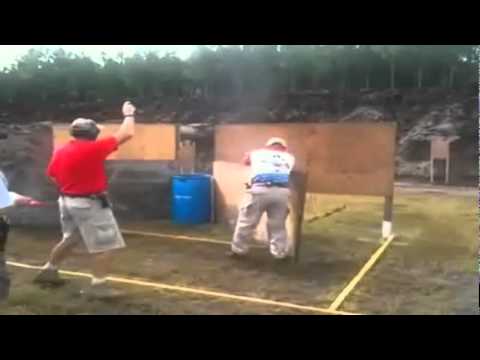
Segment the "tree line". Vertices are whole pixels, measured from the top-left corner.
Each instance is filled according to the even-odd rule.
[[[239,96],[261,92],[272,94],[327,89],[338,91],[369,89],[400,89],[433,87],[458,88],[478,82],[479,46],[475,45],[221,45],[217,46],[199,46],[187,60],[181,60],[172,53],[161,56],[154,52],[126,57],[121,54],[112,57],[104,56],[101,62],[96,62],[87,56],[69,53],[61,49],[54,51],[31,50],[14,64],[0,72],[0,105],[12,105],[58,103],[70,101],[83,101],[110,100],[127,97],[182,96]]]

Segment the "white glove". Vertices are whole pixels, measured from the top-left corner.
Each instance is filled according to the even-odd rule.
[[[123,104],[122,110],[123,114],[125,117],[130,116],[134,116],[136,111],[136,109],[134,105],[131,102],[127,101]]]

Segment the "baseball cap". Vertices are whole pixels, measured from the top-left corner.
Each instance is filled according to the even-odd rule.
[[[266,146],[270,146],[275,144],[279,144],[286,148],[287,146],[287,142],[283,139],[278,137],[275,137],[271,138],[267,141]]]
[[[91,119],[81,118],[77,118],[71,123],[70,128],[71,133],[73,136],[80,135],[98,135],[98,134],[103,128],[104,127],[100,125],[95,122],[95,121]]]

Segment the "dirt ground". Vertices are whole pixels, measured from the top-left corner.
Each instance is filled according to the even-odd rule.
[[[300,264],[275,264],[265,249],[253,249],[250,258],[244,261],[235,261],[224,256],[226,245],[198,243],[175,239],[126,235],[128,249],[119,253],[114,265],[114,275],[148,280],[168,284],[262,298],[324,308],[328,307],[379,246],[383,206],[382,199],[364,197],[308,195]],[[424,190],[415,191],[398,188],[395,197],[395,212],[394,231],[398,236],[375,267],[365,277],[339,310],[365,314],[478,314],[478,246],[476,193],[472,190],[459,193]],[[113,302],[89,301],[78,295],[79,290],[88,284],[87,279],[70,278],[67,287],[55,290],[41,289],[31,283],[36,272],[30,270],[10,268],[14,280],[8,304],[0,306],[0,314],[312,314],[303,311],[166,291],[153,290],[136,286],[118,286],[126,292],[126,297]],[[8,260],[40,266],[60,234],[59,230],[45,229],[17,228],[12,231],[8,252]],[[192,228],[176,227],[167,222],[150,223],[120,224],[123,228],[206,237],[228,241],[231,233],[225,228],[209,225]],[[89,272],[87,257],[79,250],[75,257],[66,261],[63,267],[68,270]],[[309,223],[313,217],[341,207],[345,210]]]

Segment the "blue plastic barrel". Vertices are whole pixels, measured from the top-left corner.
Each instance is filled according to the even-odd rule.
[[[185,175],[173,176],[172,183],[172,217],[174,223],[187,225],[192,224],[201,224],[210,222],[211,218],[212,203],[212,183],[210,175],[196,174],[192,175]]]

